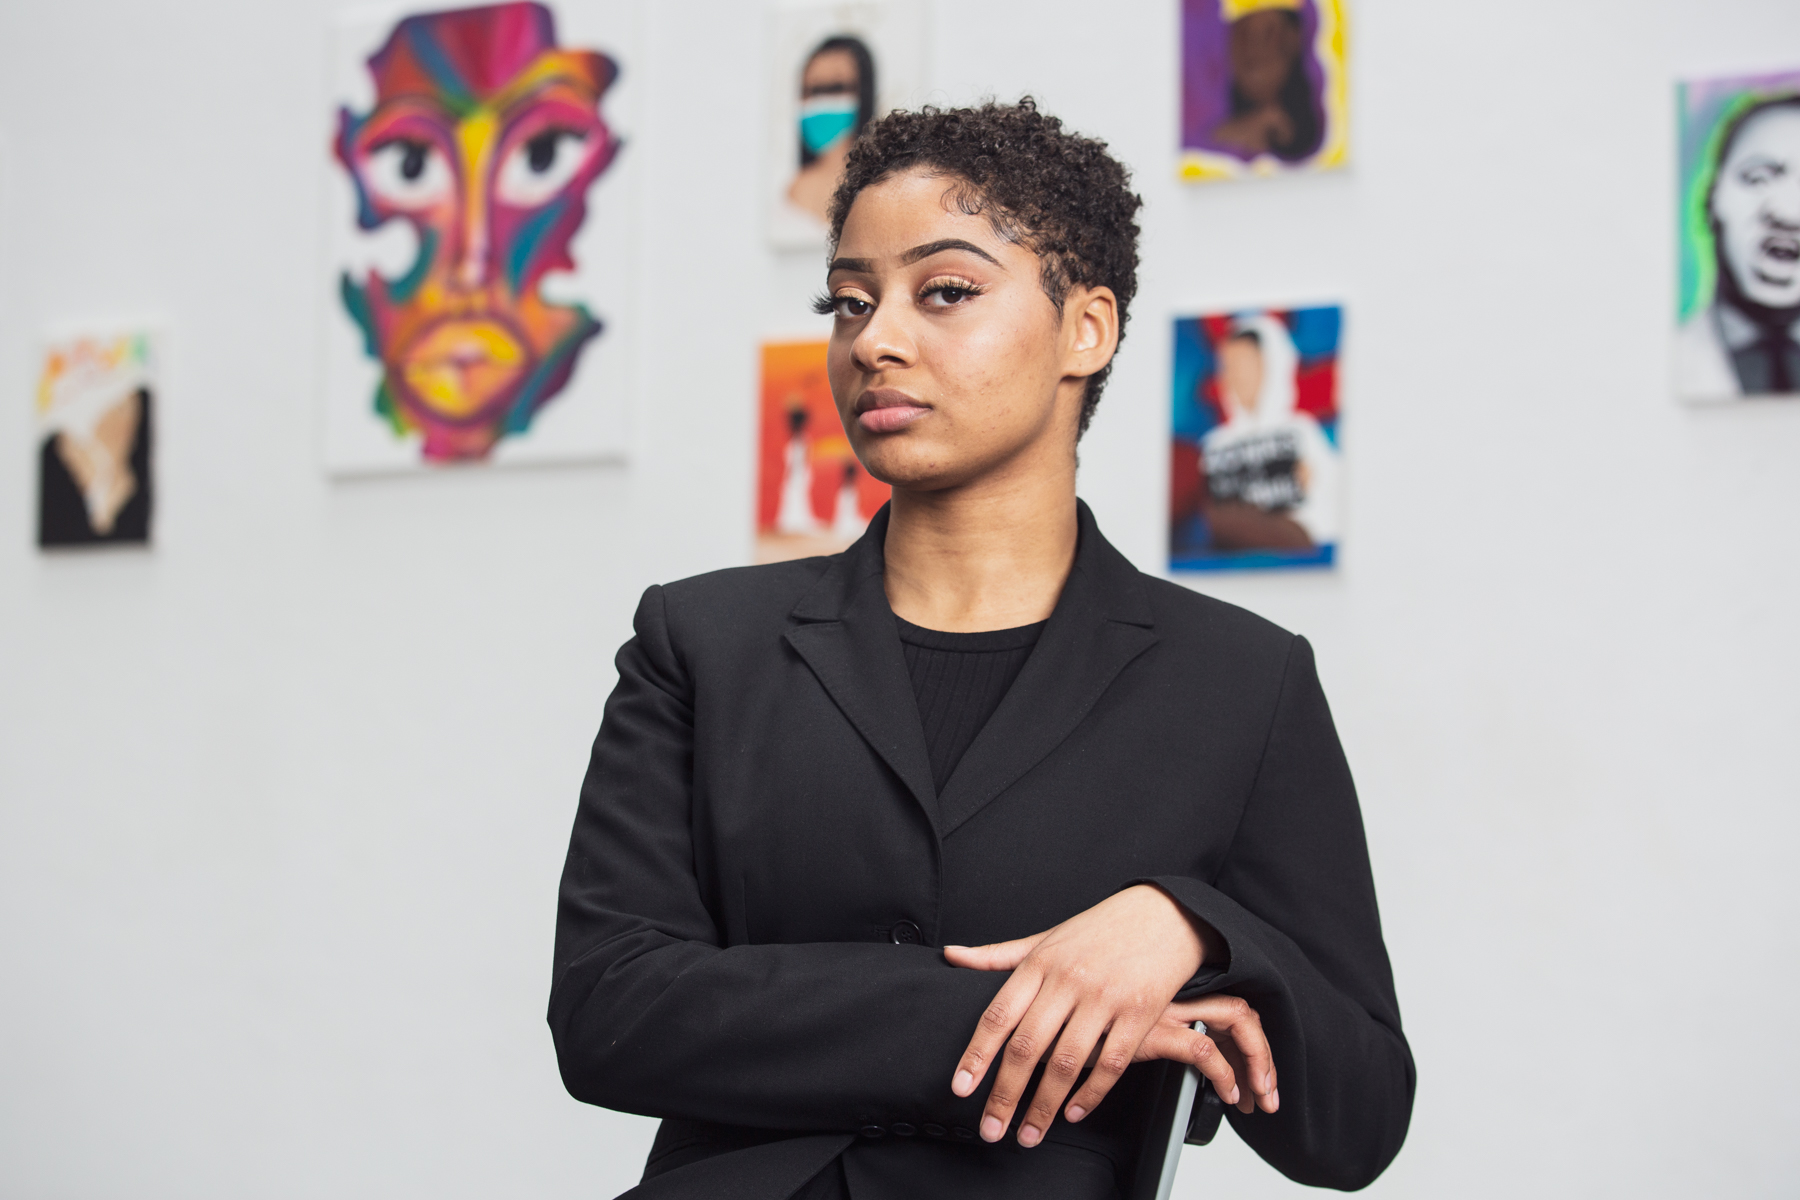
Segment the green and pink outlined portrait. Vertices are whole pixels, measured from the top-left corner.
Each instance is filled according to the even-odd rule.
[[[1721,400],[1744,396],[1800,394],[1800,71],[1684,82],[1677,87],[1679,187],[1677,335],[1675,345],[1676,390],[1687,400]]]

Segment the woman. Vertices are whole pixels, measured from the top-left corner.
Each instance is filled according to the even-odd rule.
[[[664,1118],[637,1197],[1115,1197],[1134,1171],[1160,1069],[1131,1066],[1157,1059],[1198,1065],[1229,1104],[1238,1134],[1293,1179],[1342,1187],[1367,1184],[1397,1152],[1410,1112],[1412,1072],[1383,948],[1356,800],[1304,642],[1246,613],[1137,572],[1106,542],[1075,493],[1076,443],[1098,401],[1135,287],[1137,199],[1103,144],[1069,134],[1025,103],[889,115],[856,143],[831,210],[833,252],[821,305],[836,316],[828,363],[834,395],[858,458],[895,496],[846,554],[717,573],[647,591],[597,738],[564,873],[550,1018],[566,1086],[580,1100]]]
[[[1213,140],[1248,159],[1270,154],[1286,162],[1296,162],[1316,153],[1323,139],[1323,116],[1306,68],[1307,51],[1298,0],[1225,0],[1224,9],[1229,18],[1230,116],[1211,131]]]
[[[808,58],[801,72],[798,136],[799,168],[786,192],[788,203],[822,224],[827,220],[829,202],[839,183],[851,144],[873,117],[876,93],[875,69],[872,53],[859,37],[840,35],[825,39]]]

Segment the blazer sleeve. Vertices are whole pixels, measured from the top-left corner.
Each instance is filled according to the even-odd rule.
[[[1206,969],[1182,995],[1235,994],[1258,1009],[1273,1050],[1281,1106],[1276,1114],[1227,1112],[1237,1134],[1283,1174],[1303,1184],[1353,1190],[1371,1183],[1397,1155],[1408,1128],[1415,1082],[1414,1064],[1401,1027],[1355,790],[1306,641],[1294,638],[1255,784],[1222,867],[1211,882],[1177,876],[1152,880],[1221,934],[1229,950],[1224,970]]]
[[[584,783],[560,890],[549,1021],[565,1086],[576,1099],[623,1111],[778,1130],[837,1132],[901,1121],[976,1128],[985,1094],[958,1100],[948,1086],[957,1061],[980,1015],[1007,978],[1002,974],[955,970],[927,946],[843,943],[727,946],[702,892],[691,823],[694,734],[691,679],[672,640],[661,588],[651,587],[638,607],[634,636],[617,655],[618,683],[607,703]]]

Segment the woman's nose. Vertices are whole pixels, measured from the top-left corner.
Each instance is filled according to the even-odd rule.
[[[858,368],[867,373],[908,365],[912,360],[912,341],[904,319],[903,306],[890,299],[876,305],[875,309],[853,343],[852,356]]]

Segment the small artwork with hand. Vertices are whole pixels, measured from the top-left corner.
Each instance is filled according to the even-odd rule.
[[[144,331],[77,337],[56,341],[46,351],[36,393],[37,424],[40,438],[38,544],[45,547],[149,542],[152,494],[151,440],[156,361],[153,338]]]
[[[1256,310],[1176,320],[1172,427],[1170,567],[1177,570],[1331,565],[1338,543],[1339,467],[1337,362],[1342,310],[1332,307]]]
[[[1347,158],[1347,89],[1343,0],[1182,0],[1181,178],[1207,180],[1341,166]]]

